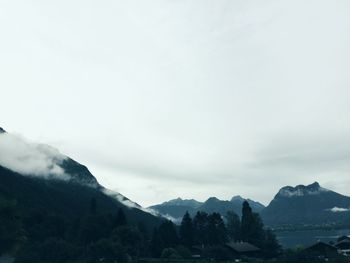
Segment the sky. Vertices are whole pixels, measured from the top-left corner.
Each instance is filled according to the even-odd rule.
[[[144,207],[178,197],[191,198],[203,201],[212,196],[225,199],[240,195],[268,204],[280,188],[286,185],[308,184],[317,181],[324,187],[350,196],[350,2],[346,0],[289,0],[248,0],[132,0],[128,1],[110,0],[92,1],[74,0],[50,1],[36,0],[30,1],[4,0],[0,3],[0,127],[31,141],[50,145],[88,167],[101,184],[128,197]]]

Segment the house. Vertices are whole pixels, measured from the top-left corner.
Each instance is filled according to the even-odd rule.
[[[304,251],[312,252],[316,254],[318,254],[322,256],[327,256],[333,254],[338,253],[338,249],[334,246],[323,242],[317,242],[317,243],[311,246],[306,248]]]
[[[349,236],[343,235],[344,236],[340,236],[337,240],[337,242],[340,242],[345,240],[350,241],[350,237]]]
[[[191,248],[192,256],[193,258],[202,256],[202,255],[206,256],[222,254],[220,255],[224,258],[238,258],[241,256],[257,257],[260,255],[261,249],[247,242],[228,242],[228,243],[221,245],[214,245],[210,246],[196,245]]]
[[[257,247],[247,242],[230,242],[225,244],[225,246],[231,250],[235,255],[256,256],[258,256],[261,251],[260,248]]]
[[[338,253],[343,255],[346,256],[350,256],[350,239],[343,239],[339,242],[337,242],[334,246],[338,249]]]

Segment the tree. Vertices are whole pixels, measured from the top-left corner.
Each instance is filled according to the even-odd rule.
[[[266,257],[274,257],[278,255],[281,251],[281,247],[276,238],[276,237],[273,232],[269,229],[265,231],[265,237],[263,250]]]
[[[116,222],[117,226],[122,226],[127,224],[127,222],[126,217],[122,208],[119,208],[117,215]]]
[[[253,222],[253,216],[252,211],[248,202],[246,201],[244,201],[242,206],[242,210],[241,229],[241,237],[243,241],[248,241],[252,226]]]
[[[208,244],[207,228],[208,226],[208,214],[204,212],[202,212],[198,211],[193,220],[194,234],[194,242],[197,244],[203,245]]]
[[[160,257],[163,249],[164,247],[163,241],[160,235],[159,231],[157,227],[155,227],[153,231],[152,238],[151,237],[150,247],[151,255],[154,257]]]
[[[241,223],[239,217],[237,214],[231,211],[230,211],[226,213],[227,227],[227,234],[229,239],[234,241],[238,241],[242,238],[240,237]]]
[[[163,221],[159,228],[159,233],[164,245],[164,248],[167,248],[176,246],[179,242],[179,241],[175,227],[174,223],[173,222],[169,220],[164,220],[166,221]]]
[[[249,242],[260,248],[263,252],[266,257],[270,257],[275,256],[280,252],[280,247],[275,236],[272,231],[268,230],[264,230],[264,225],[258,213],[253,213],[247,201],[243,203],[242,213],[241,228],[241,234],[242,240]]]
[[[16,210],[17,202],[14,200],[6,200],[0,196],[0,255],[5,252],[9,252],[22,238],[22,232],[21,222]]]
[[[101,239],[97,241],[97,242],[90,245],[87,250],[87,254],[86,256],[88,260],[87,261],[85,260],[81,262],[104,262],[108,263],[121,262],[129,262],[131,261],[124,247],[118,242],[114,241],[110,239]]]
[[[108,221],[106,217],[95,215],[89,215],[82,218],[80,223],[80,227],[78,237],[81,244],[87,245],[96,241],[102,238],[106,238],[110,233],[110,231]]]
[[[187,210],[184,216],[181,223],[179,232],[180,236],[180,242],[185,246],[189,248],[191,248],[193,244],[194,234],[194,230],[191,217],[190,216],[188,212]]]
[[[244,201],[242,210],[241,231],[241,237],[243,241],[246,241],[251,243],[257,246],[261,247],[262,243],[264,239],[264,230],[263,228],[264,226],[260,217],[258,213],[253,213],[247,201]]]
[[[95,215],[97,212],[97,203],[95,198],[92,198],[90,201],[90,205],[89,210],[90,214]]]
[[[137,257],[139,256],[142,249],[143,243],[141,232],[135,227],[128,226],[124,225],[119,227],[113,231],[113,236],[116,237],[115,240],[119,240],[121,244],[126,250],[129,255],[132,255]]]
[[[208,244],[213,245],[218,245],[223,244],[227,241],[226,228],[221,216],[219,213],[213,213],[208,216],[207,236],[208,234]]]
[[[180,254],[173,248],[167,248],[163,249],[163,250],[161,254],[161,258],[168,259],[180,259],[182,258]]]

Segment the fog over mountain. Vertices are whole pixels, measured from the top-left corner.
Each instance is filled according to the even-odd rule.
[[[89,2],[78,0],[53,2],[47,1],[5,1],[0,2],[0,95],[0,126],[8,131],[26,136],[25,143],[19,143],[11,135],[0,146],[11,150],[11,157],[0,155],[0,161],[18,172],[28,168],[34,174],[40,175],[48,168],[54,175],[62,172],[51,162],[60,154],[40,144],[48,144],[88,166],[101,184],[125,195],[144,206],[150,206],[180,196],[185,199],[193,198],[203,203],[210,195],[226,201],[234,195],[248,196],[267,205],[281,186],[302,184],[317,181],[324,187],[350,196],[350,106],[349,102],[350,66],[350,2],[346,0],[277,1],[174,0],[97,1]],[[17,161],[25,158],[29,166],[19,166]],[[32,145],[28,140],[38,142]]]
[[[7,133],[2,128],[0,131],[0,165],[21,174],[42,177],[53,176],[56,178],[66,180],[70,178],[59,165],[67,158],[57,150],[47,145],[28,142],[27,140],[19,136]]]

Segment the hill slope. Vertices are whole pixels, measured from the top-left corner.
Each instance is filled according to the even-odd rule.
[[[99,213],[108,214],[116,214],[119,208],[123,209],[128,220],[133,224],[140,222],[144,223],[150,228],[158,224],[160,220],[156,217],[147,212],[137,204],[129,200],[120,194],[109,191],[99,184],[96,179],[85,166],[80,164],[69,157],[61,155],[52,157],[51,153],[52,149],[48,150],[47,146],[29,143],[0,129],[0,142],[2,146],[0,162],[0,195],[7,199],[16,200],[17,206],[24,216],[34,211],[47,214],[56,214],[68,218],[77,218],[88,213],[92,199],[96,203],[96,207]],[[11,146],[17,146],[20,145],[20,155],[13,150]],[[32,157],[36,158],[34,163]],[[44,160],[44,165],[40,162]],[[10,169],[4,166],[10,166]]]
[[[262,216],[266,224],[276,226],[276,225],[317,224],[343,224],[350,221],[350,197],[348,197],[322,187],[316,182],[307,186],[301,185],[294,187],[288,186],[281,188],[269,205],[262,211]]]

